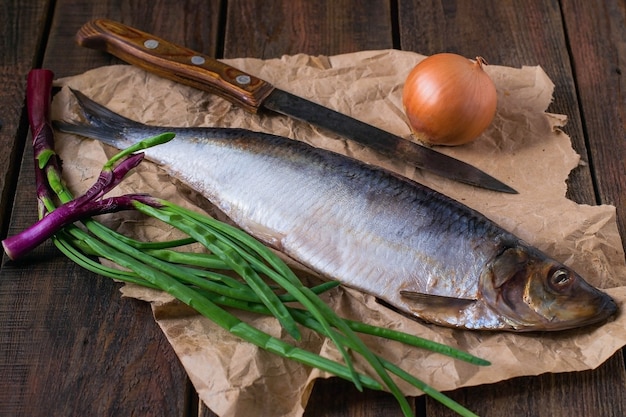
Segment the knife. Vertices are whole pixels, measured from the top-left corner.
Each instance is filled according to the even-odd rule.
[[[87,23],[77,32],[76,39],[79,45],[107,52],[126,62],[158,75],[220,96],[252,113],[265,109],[295,118],[326,129],[369,148],[389,158],[403,161],[413,166],[456,181],[492,190],[515,194],[517,191],[482,171],[466,163],[392,134],[343,114],[277,88],[265,81],[207,56],[120,23],[106,19],[96,19]]]

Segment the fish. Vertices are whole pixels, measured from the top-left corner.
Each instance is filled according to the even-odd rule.
[[[98,140],[115,148],[123,149],[145,138],[166,132],[177,135],[171,142],[145,150],[146,157],[184,184],[197,191],[249,234],[328,279],[371,295],[394,310],[426,323],[459,329],[516,332],[566,330],[606,321],[618,311],[618,305],[609,295],[591,285],[575,271],[507,231],[477,211],[420,183],[386,170],[337,153],[315,147],[294,139],[239,128],[150,126],[127,118],[95,102],[79,91],[71,90],[78,102],[80,121],[54,121],[54,126],[60,131]]]

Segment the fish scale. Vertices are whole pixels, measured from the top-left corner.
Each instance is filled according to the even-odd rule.
[[[177,135],[171,142],[146,150],[146,156],[171,174],[202,194],[247,232],[328,278],[376,296],[394,308],[432,323],[469,329],[523,331],[534,330],[559,330],[599,322],[614,314],[618,307],[610,297],[590,285],[576,273],[503,229],[479,213],[425,186],[347,157],[283,137],[240,129],[214,128],[183,128],[146,126],[110,111],[75,90],[86,123],[55,122],[62,131],[94,138],[120,149],[157,133],[172,132]]]

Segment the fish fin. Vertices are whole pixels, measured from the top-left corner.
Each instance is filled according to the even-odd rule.
[[[61,121],[53,121],[54,127],[63,132],[76,134],[96,139],[114,146],[113,139],[123,137],[123,132],[129,129],[134,129],[143,127],[144,125],[118,114],[95,102],[78,90],[70,89],[75,96],[86,121],[85,123],[72,123]]]
[[[521,246],[513,246],[506,249],[492,261],[491,269],[493,278],[493,286],[496,288],[500,288],[506,283],[515,278],[520,272],[523,273],[526,271],[529,260],[529,255],[525,249]]]
[[[109,132],[112,134],[106,134],[107,138],[103,137],[105,133],[104,129],[102,129],[87,123],[81,124],[70,123],[61,121],[56,121],[56,120],[52,122],[54,127],[54,128],[62,132],[74,134],[85,137],[97,139],[112,145],[112,143],[110,143],[110,139],[115,136],[117,132]]]
[[[425,306],[432,307],[450,307],[454,305],[465,305],[473,303],[477,301],[476,299],[461,298],[457,297],[429,294],[406,290],[400,290],[401,296],[409,299]]]

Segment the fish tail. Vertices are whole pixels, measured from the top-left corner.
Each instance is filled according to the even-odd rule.
[[[114,146],[119,145],[120,140],[129,139],[125,133],[146,127],[144,125],[118,114],[95,102],[79,91],[70,89],[77,99],[79,105],[85,119],[85,123],[73,123],[61,121],[53,121],[54,127],[63,132],[75,134],[99,140],[107,144]]]

